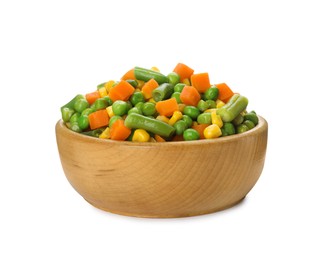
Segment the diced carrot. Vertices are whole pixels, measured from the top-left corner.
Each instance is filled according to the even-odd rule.
[[[180,80],[181,82],[185,79],[190,79],[191,76],[194,72],[194,70],[186,65],[182,63],[178,63],[174,69],[173,72],[175,72],[180,76]]]
[[[215,84],[216,86],[219,90],[219,92],[218,99],[221,100],[226,103],[234,94],[234,93],[226,83],[221,83],[219,84]]]
[[[85,95],[86,99],[91,106],[97,99],[101,97],[98,90],[90,93],[88,93]]]
[[[147,82],[146,82],[142,88],[142,92],[146,100],[147,99],[153,98],[152,97],[152,91],[159,86],[157,81],[152,78],[153,79],[151,79]]]
[[[187,105],[197,106],[198,102],[200,101],[201,97],[199,93],[195,87],[191,86],[185,86],[182,91],[180,95],[181,102]]]
[[[90,126],[91,130],[106,126],[109,124],[109,116],[106,110],[107,109],[101,109],[103,110],[99,110],[88,115],[89,121]]]
[[[169,99],[157,102],[155,107],[158,113],[162,116],[172,116],[174,112],[178,110],[179,109],[178,104],[175,98],[171,98]]]
[[[192,128],[196,130],[200,135],[200,139],[205,139],[204,133],[204,129],[208,126],[210,125],[208,124],[200,124],[196,125],[193,125]]]
[[[154,138],[157,142],[166,142],[166,140],[160,136],[156,134],[155,133]]]
[[[134,73],[134,68],[131,69],[124,74],[121,78],[121,80],[134,80],[136,79]]]
[[[193,74],[191,77],[191,85],[197,89],[199,93],[204,93],[209,87],[210,89],[210,81],[208,73],[200,73],[198,74]]]
[[[109,94],[110,99],[114,102],[114,101],[119,100],[127,101],[131,95],[132,95],[135,90],[132,85],[127,82],[128,81],[121,80],[117,85],[110,89]]]
[[[124,121],[121,119],[119,119],[115,121],[110,128],[110,136],[112,140],[120,140],[122,141],[128,138],[128,137],[131,133],[131,129],[130,129],[124,125]]]

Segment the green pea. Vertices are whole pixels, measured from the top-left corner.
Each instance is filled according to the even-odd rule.
[[[155,104],[151,102],[147,102],[143,104],[142,109],[142,113],[146,116],[151,116],[155,114],[156,113]]]
[[[193,122],[193,120],[187,115],[183,115],[182,119],[180,120],[183,120],[186,124],[188,128],[192,126]]]
[[[81,115],[78,119],[78,125],[80,128],[80,129],[84,130],[88,128],[89,126],[89,119],[87,115]]]
[[[128,100],[127,102],[126,100],[127,106],[127,111],[128,111],[133,107],[132,103]]]
[[[238,125],[236,128],[236,132],[238,133],[242,133],[248,131],[249,129],[246,125],[242,124]]]
[[[225,135],[232,135],[236,133],[236,132],[235,128],[233,124],[229,122],[225,122],[227,123],[224,123],[222,128],[220,129],[223,130],[225,133]]]
[[[129,115],[133,113],[140,114],[142,114],[142,110],[137,107],[135,107],[131,108],[130,111],[129,109],[127,114]]]
[[[167,77],[169,81],[170,84],[175,85],[180,82],[180,77],[176,72],[172,72],[168,74]]]
[[[246,120],[242,123],[245,125],[249,128],[249,130],[255,127],[255,125],[252,121],[248,120]]]
[[[70,123],[71,125],[79,123],[78,122],[78,118],[80,117],[80,113],[76,112],[71,116],[70,121]]]
[[[144,103],[145,102],[139,102],[134,106],[136,107],[141,111],[142,111],[142,110]],[[142,113],[143,112],[141,112],[141,113]]]
[[[67,107],[63,107],[62,109],[61,107],[62,119],[65,123],[70,121],[70,119],[75,112],[73,109]]]
[[[200,124],[211,124],[212,122],[211,113],[206,112],[201,114],[197,117],[197,122]]]
[[[258,124],[258,118],[256,114],[251,112],[244,115],[244,120],[249,120],[253,122],[255,126],[256,125]]]
[[[182,135],[184,131],[188,128],[186,122],[181,119],[182,120],[179,120],[173,125],[176,131],[176,135]]]
[[[181,93],[186,84],[182,83],[179,83],[175,85],[174,88],[174,92],[178,92]]]
[[[183,114],[190,116],[194,121],[198,116],[200,113],[199,109],[193,106],[185,106],[183,112]]]
[[[220,136],[228,136],[228,135],[225,129],[221,128],[221,131],[222,135]]]
[[[112,108],[114,115],[117,115],[122,116],[126,114],[128,110],[128,104],[126,102],[121,100],[118,100],[113,103]]]
[[[244,119],[244,117],[240,114],[231,122],[236,126],[237,126],[243,123]]]
[[[202,112],[203,112],[209,108],[209,104],[205,101],[204,100],[200,100],[197,105],[197,108]]]
[[[208,89],[205,91],[204,96],[206,100],[212,100],[216,101],[218,97],[219,93],[219,89],[214,85],[212,86]]]
[[[131,95],[130,100],[133,106],[134,106],[138,103],[141,102],[145,102],[145,98],[143,94],[140,92],[135,92],[135,93]]]
[[[209,106],[208,109],[215,108],[216,108],[216,102],[213,100],[206,100],[206,104],[207,102]]]
[[[185,141],[187,141],[198,140],[200,137],[199,133],[194,129],[190,128],[186,129],[183,133],[183,137]]]
[[[88,108],[86,109],[83,111],[82,111],[81,115],[86,115],[87,116],[92,113],[96,111],[91,108]]]
[[[109,96],[106,96],[102,98],[107,102],[108,106],[110,106],[114,103],[113,102],[110,98]]]
[[[121,118],[123,117],[115,115],[111,117],[109,121],[109,127],[111,127],[114,122],[119,119],[123,119]]]
[[[82,130],[79,126],[78,123],[74,123],[76,124],[71,124],[71,130],[78,133],[82,132]]]
[[[74,103],[74,107],[75,111],[80,113],[84,110],[89,107],[89,104],[87,100],[85,99],[79,99]]]
[[[104,109],[109,106],[108,105],[108,104],[105,98],[98,98],[94,103],[94,111],[98,111],[99,110]]]
[[[171,96],[172,99],[174,97],[179,105],[180,102],[181,103],[182,103],[180,97],[180,92],[174,92]]]

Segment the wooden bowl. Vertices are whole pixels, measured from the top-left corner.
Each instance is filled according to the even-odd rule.
[[[92,205],[103,210],[119,214],[141,217],[153,217],[157,218],[182,217],[205,214],[229,208],[242,200],[253,187],[257,181],[262,171],[266,153],[268,125],[265,119],[259,116],[259,124],[250,131],[240,134],[216,139],[182,142],[152,143],[139,143],[124,141],[116,141],[99,139],[78,134],[68,129],[61,120],[56,125],[56,134],[59,153],[64,172],[69,182],[80,195]]]

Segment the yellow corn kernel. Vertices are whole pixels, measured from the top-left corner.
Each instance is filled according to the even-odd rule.
[[[151,97],[148,101],[148,102],[155,103],[157,102],[152,98]]]
[[[179,111],[175,111],[172,116],[169,120],[168,124],[172,126],[179,120],[182,119],[183,116],[181,112]]]
[[[188,86],[192,85],[190,84],[190,80],[187,78],[185,79],[183,79],[182,82],[183,83],[187,85]]]
[[[99,138],[104,139],[110,139],[110,130],[108,126],[99,136]]]
[[[210,108],[212,109],[208,109],[203,112],[210,113],[217,110],[216,108]]]
[[[220,116],[221,115],[217,115],[216,111],[213,111],[211,112],[212,124],[216,124],[220,129],[223,125],[223,122]]]
[[[179,111],[183,113],[183,111],[186,105],[182,103],[180,103],[178,104],[179,110]]]
[[[137,80],[138,84],[137,88],[142,89],[143,85],[144,87],[145,82],[141,80]]]
[[[153,66],[152,68],[151,66],[151,70],[158,72],[160,72],[160,71],[157,67]]]
[[[134,92],[141,92],[141,89],[137,87],[136,87]]]
[[[147,132],[146,130],[142,129],[136,129],[134,132],[132,139],[132,141],[137,142],[148,142],[150,140],[150,136]]]
[[[222,101],[218,99],[216,101],[216,107],[219,108],[225,105],[226,104]]]
[[[105,87],[102,87],[98,89],[98,90],[100,97],[103,97],[108,95],[107,91]]]
[[[156,117],[156,119],[164,122],[167,123],[169,122],[169,118],[165,116],[160,116],[160,115]]]
[[[112,87],[113,87],[116,82],[113,80],[109,80],[111,81],[106,82],[104,86],[107,92],[108,94],[110,90]]]
[[[215,124],[211,124],[213,125],[210,125],[204,129],[204,135],[206,139],[218,138],[218,137],[222,135],[221,129]]]
[[[110,118],[113,116],[114,116],[113,109],[112,111],[112,106],[108,106],[106,109],[107,112]]]

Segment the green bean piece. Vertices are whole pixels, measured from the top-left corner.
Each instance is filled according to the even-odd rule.
[[[109,127],[111,127],[114,122],[119,119],[123,119],[121,118],[123,117],[115,115],[111,117],[109,121]]]
[[[183,133],[183,138],[185,141],[189,141],[196,140],[200,139],[200,135],[199,134],[195,129],[190,128],[186,129]]]
[[[73,109],[66,107],[62,107],[64,108],[61,108],[62,119],[65,123],[70,121],[70,119],[75,112]]]
[[[141,102],[145,102],[145,98],[143,94],[140,92],[136,92],[132,94],[130,98],[130,101],[134,107],[137,103]]]
[[[94,111],[98,111],[99,110],[104,109],[109,106],[108,105],[108,104],[105,98],[104,97],[102,98],[98,98],[94,103]]]
[[[255,127],[254,121],[253,123],[251,120],[246,120],[242,123],[245,125],[249,128],[249,130]]]
[[[177,92],[181,93],[183,89],[183,88],[187,85],[183,83],[179,83],[175,85],[174,88],[174,92]]]
[[[201,114],[197,117],[197,122],[200,124],[211,124],[212,122],[211,113],[206,112]]]
[[[180,77],[176,72],[172,72],[167,75],[168,79],[168,82],[174,86],[180,82]]]
[[[224,123],[222,128],[220,129],[223,130],[224,130],[226,136],[227,135],[232,135],[236,133],[236,132],[235,128],[233,124],[229,122],[225,122],[227,123]]]
[[[142,114],[142,110],[141,109],[137,107],[134,107],[129,110],[128,111],[127,115],[128,114],[129,115],[133,113],[140,114]]]
[[[85,98],[81,98],[81,99],[76,100],[74,104],[74,107],[75,111],[80,113],[85,110],[85,109],[89,107],[89,103],[88,102]]]
[[[113,103],[112,108],[114,115],[122,116],[126,114],[127,114],[128,110],[128,106],[127,102],[120,100],[118,100]]]
[[[208,109],[215,108],[216,108],[216,102],[213,100],[206,100],[206,104],[207,102],[209,106]]]
[[[209,109],[209,103],[201,99],[198,103],[197,106],[198,109],[202,112],[203,112],[208,109]]]
[[[178,120],[173,126],[175,128],[176,134],[177,135],[182,135],[183,133],[188,127],[186,123],[186,122],[181,119],[182,120]]]
[[[198,118],[196,117],[198,117],[200,113],[199,109],[193,106],[185,106],[183,110],[183,114],[186,115],[187,115],[194,120]]]
[[[217,115],[220,115],[224,123],[225,122],[230,122],[233,120],[247,107],[248,103],[248,99],[245,97],[238,94],[234,94],[231,98],[225,105],[220,108],[217,109]]]
[[[147,102],[143,104],[142,109],[142,113],[146,116],[153,116],[156,112],[155,104],[151,102]]]
[[[73,99],[63,106],[62,105],[61,109],[65,107],[69,108],[74,110],[74,105],[76,101],[80,99],[84,99],[85,97],[83,95],[79,94],[77,95],[73,98]]]
[[[205,91],[204,96],[206,100],[211,100],[216,101],[218,97],[219,93],[219,89],[214,85],[212,86],[208,89]]]
[[[244,120],[248,120],[254,123],[254,125],[257,125],[258,123],[258,116],[254,113],[251,112],[244,115]]]
[[[138,82],[135,80],[131,80],[130,79],[126,80],[126,81],[135,88],[138,86]]]
[[[98,85],[97,86],[97,90],[98,90],[103,87],[105,86],[106,82],[105,82],[103,83],[102,83]]]
[[[71,116],[70,121],[70,123],[71,125],[79,123],[78,122],[78,118],[80,117],[80,113],[76,112]]]
[[[159,72],[143,68],[137,67],[134,68],[134,73],[135,77],[137,80],[141,80],[146,82],[153,78],[154,79],[158,82],[158,84],[168,83],[168,81],[169,81],[167,77]]]
[[[236,132],[238,133],[242,133],[248,131],[249,129],[246,125],[242,124],[240,124],[240,125],[236,127]]]
[[[182,119],[186,124],[188,129],[189,128],[192,126],[193,122],[193,120],[187,115],[183,115]]]
[[[174,92],[171,96],[172,99],[174,97],[176,100],[178,104],[183,102],[181,101],[180,96],[180,92]]]
[[[78,123],[74,123],[76,124],[71,124],[71,130],[78,133],[82,132],[82,130],[79,126]]]
[[[82,132],[82,134],[93,137],[97,137],[98,138],[101,133],[106,129],[102,128],[97,128],[99,129],[94,129],[94,130]]]
[[[84,130],[88,128],[89,126],[89,119],[87,115],[81,115],[78,119],[78,125],[80,128],[80,129]]]
[[[164,122],[157,120],[158,119],[149,118],[145,116],[133,113],[126,117],[125,122],[124,122],[126,127],[133,129],[143,129],[152,133],[157,134],[163,137],[169,137],[173,135],[175,131],[174,127]]]
[[[245,118],[241,115],[243,114],[239,114],[233,121],[232,119],[232,123],[236,126],[237,126],[243,123],[244,119]]]
[[[156,102],[161,101],[170,98],[174,91],[174,88],[172,84],[166,83],[164,83],[160,85],[152,91],[152,96],[153,98]]]

